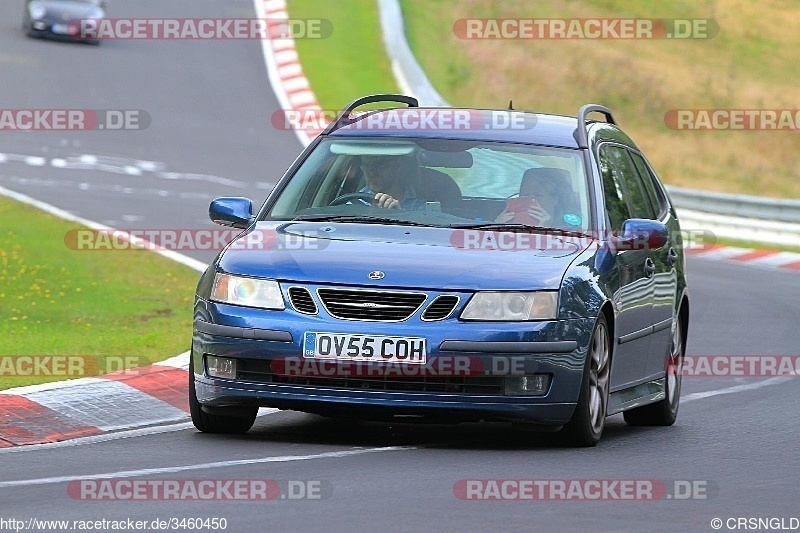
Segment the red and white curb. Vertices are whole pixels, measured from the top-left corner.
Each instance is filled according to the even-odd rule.
[[[0,391],[0,448],[15,446],[46,443],[122,430],[186,420],[188,416],[188,374],[189,352],[156,364],[95,378],[86,378],[22,387]]]
[[[188,420],[188,371],[189,351],[169,360],[132,371],[92,378],[86,378],[22,387],[0,391],[0,448],[49,443],[119,431],[184,421]],[[294,41],[291,37],[262,40],[262,48],[271,86],[284,110],[322,111],[300,64]],[[277,35],[282,21],[288,18],[285,0],[254,0],[257,18],[267,19],[271,37]],[[0,188],[0,194],[40,209],[63,219],[80,223],[94,229],[111,229],[98,223],[78,217],[56,207],[12,191]],[[205,270],[205,264],[174,252],[158,252],[163,256],[200,271]],[[294,130],[304,147],[322,131],[322,124],[319,130]]]
[[[727,246],[712,246],[701,248],[687,248],[685,252],[687,256],[710,260],[717,260],[740,264],[745,264],[749,266],[767,269],[773,269],[800,272],[800,253],[756,249]]]
[[[288,19],[285,0],[254,0],[257,17],[268,20],[267,26],[271,37],[277,37],[262,40],[262,49],[271,86],[281,106],[284,111],[300,111],[315,116],[322,117],[321,108],[300,63],[299,58],[293,38],[278,38],[281,21]],[[310,144],[311,140],[321,133],[326,124],[321,120],[318,128],[310,128],[294,129],[295,133],[304,147]]]

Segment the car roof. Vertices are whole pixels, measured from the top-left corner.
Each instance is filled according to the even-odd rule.
[[[577,118],[558,115],[543,114],[520,111],[432,107],[410,107],[378,110],[363,113],[354,120],[343,124],[328,134],[332,136],[378,136],[432,138],[448,138],[466,140],[491,141],[546,145],[577,149],[579,145],[574,135],[577,125]]]
[[[345,137],[349,136],[398,137],[429,139],[457,139],[471,141],[506,142],[551,146],[573,149],[587,149],[602,142],[616,142],[638,150],[632,140],[619,128],[611,110],[599,104],[586,104],[580,107],[575,117],[553,114],[538,113],[512,109],[498,110],[470,108],[435,107],[419,107],[419,101],[412,96],[391,94],[374,94],[359,98],[350,103],[324,130],[320,136]],[[394,107],[356,113],[356,109],[363,105],[390,102],[405,104],[409,107]],[[602,114],[605,118],[604,122],[595,121],[587,117],[591,113]]]

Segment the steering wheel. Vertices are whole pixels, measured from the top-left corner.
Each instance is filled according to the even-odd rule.
[[[336,198],[329,203],[330,206],[339,205],[343,204],[350,200],[354,200],[359,199],[368,201],[371,204],[374,200],[374,195],[369,193],[361,192],[355,192],[342,195]]]

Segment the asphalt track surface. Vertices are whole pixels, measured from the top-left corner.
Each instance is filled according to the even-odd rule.
[[[672,428],[636,428],[625,425],[620,416],[610,417],[601,443],[593,449],[562,449],[548,446],[539,436],[489,424],[414,425],[332,420],[294,412],[276,412],[260,417],[247,436],[228,437],[202,434],[183,426],[106,441],[0,451],[0,519],[145,520],[192,517],[227,519],[227,531],[343,531],[377,529],[388,531],[712,531],[712,518],[757,517],[798,518],[800,413],[797,407],[799,379],[686,377],[678,422]],[[19,29],[20,5],[0,4],[0,50],[1,108],[146,109],[153,118],[151,127],[140,132],[1,133],[0,152],[53,159],[89,155],[102,156],[108,168],[68,169],[13,160],[0,164],[0,185],[50,203],[77,215],[120,228],[207,228],[207,201],[219,195],[245,195],[260,203],[301,147],[292,133],[272,129],[268,117],[279,106],[268,85],[259,43],[252,41],[210,42],[107,42],[98,47],[26,40]],[[800,280],[796,273],[691,259],[688,268],[693,310],[687,351],[691,355],[795,355],[800,345]],[[69,481],[97,475],[138,479],[235,479],[313,480],[332,490],[322,499],[224,502],[152,501],[83,501],[69,496]],[[707,499],[640,501],[463,501],[454,496],[453,485],[464,479],[588,479],[699,480],[710,488]],[[114,1],[112,16],[252,17],[249,0]],[[156,162],[162,171],[129,175],[119,170],[134,160]],[[213,252],[187,252],[200,260],[211,259]]]

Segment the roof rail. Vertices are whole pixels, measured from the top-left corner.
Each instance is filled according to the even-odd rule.
[[[358,98],[345,107],[332,123],[328,125],[322,133],[323,136],[343,126],[349,119],[350,114],[356,108],[366,104],[380,102],[394,102],[407,104],[410,107],[420,107],[417,99],[409,96],[393,94],[375,94]]]
[[[606,107],[595,104],[585,104],[579,110],[577,119],[578,121],[578,126],[576,130],[575,135],[579,148],[588,148],[588,137],[586,121],[586,117],[589,113],[596,112],[605,115],[606,121],[611,124],[616,125],[617,123],[613,116],[612,112]]]

